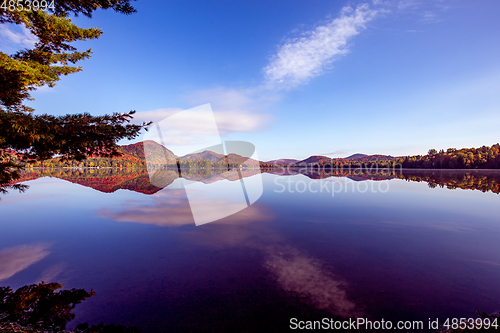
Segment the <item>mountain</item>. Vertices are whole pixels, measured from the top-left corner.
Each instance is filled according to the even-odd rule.
[[[359,154],[355,154],[346,158],[347,160],[352,161],[363,162],[382,161],[382,160],[386,161],[390,161],[399,159],[402,157],[396,157],[389,155],[381,155],[377,154],[373,155]]]
[[[276,159],[278,160],[273,160],[265,162],[266,163],[268,164],[281,165],[295,164],[299,162],[299,160],[293,159]]]
[[[230,164],[236,164],[245,166],[250,167],[259,167],[260,162],[254,159],[248,158],[235,154],[230,153],[232,154],[227,155],[229,165]]]
[[[220,154],[210,151],[202,151],[204,152],[190,154],[183,156],[179,158],[180,161],[193,160],[207,160],[211,162],[211,163],[215,163],[219,162],[226,163],[226,155]],[[255,167],[259,167],[259,161],[249,158],[244,157],[236,154],[232,154],[227,155],[227,162],[230,164],[236,164],[245,166],[250,167],[250,166]]]
[[[336,160],[338,159],[333,159],[329,157],[323,156],[310,156],[310,157],[298,162],[297,164],[304,164],[319,163],[317,164],[329,163],[333,161],[331,160]]]
[[[358,153],[345,158],[345,159],[349,159],[347,160],[352,159],[364,157],[369,155]]]
[[[145,140],[147,141],[139,142],[134,144],[119,146],[118,150],[124,154],[131,156],[139,160],[144,161],[146,160],[146,151],[148,154],[148,162],[156,164],[172,164],[176,162],[177,156],[173,152],[161,145],[151,140]]]
[[[311,156],[301,161],[293,159],[279,159],[265,162],[269,164],[280,165],[288,165],[293,164],[297,165],[310,164],[323,164],[335,162],[347,163],[358,162],[390,161],[399,159],[402,157],[395,157],[388,155],[369,155],[359,153],[351,155],[345,158],[329,158],[331,157],[317,155]]]
[[[225,158],[225,155],[216,153],[211,151],[202,151],[204,152],[190,154],[180,157],[179,160],[184,160],[188,159],[195,160],[199,160],[203,159],[208,160],[211,162],[215,162],[220,161]]]

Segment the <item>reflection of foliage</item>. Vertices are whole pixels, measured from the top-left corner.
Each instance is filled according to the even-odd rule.
[[[427,182],[430,188],[435,188],[438,186],[442,188],[455,189],[459,188],[462,189],[478,190],[482,192],[487,192],[500,193],[500,173],[483,173],[470,171],[468,172],[454,172],[450,173],[446,172],[441,172],[429,174],[427,173],[421,173],[405,172],[397,178],[404,179],[408,181],[423,182]]]
[[[74,319],[75,315],[71,311],[80,303],[86,299],[95,295],[94,291],[87,292],[83,289],[59,290],[63,286],[55,282],[49,283],[40,282],[42,283],[21,287],[14,292],[10,287],[0,287],[0,332],[31,332],[35,333],[50,332],[59,332],[65,330],[68,322]],[[102,323],[95,325],[89,327],[88,323],[78,324],[74,333],[139,333],[143,331],[136,327],[128,327],[121,325],[105,325]]]
[[[14,292],[8,287],[0,287],[0,312],[3,318],[2,320],[8,322],[14,322],[25,327],[50,331],[59,331],[65,329],[67,323],[76,316],[71,312],[77,304],[94,295],[94,291],[88,292],[83,289],[76,289],[56,291],[63,287],[57,283],[41,283],[22,287]]]
[[[482,192],[487,192],[500,193],[500,172],[493,170],[422,170],[383,168],[377,170],[363,169],[360,168],[339,170],[331,169],[318,169],[306,170],[296,169],[277,168],[269,170],[265,170],[265,172],[286,176],[296,174],[302,174],[312,179],[324,179],[332,177],[348,177],[356,181],[367,180],[387,180],[396,178],[408,181],[421,182],[427,182],[430,188],[434,188],[438,187],[452,189],[463,189],[478,190]]]
[[[152,183],[156,186],[160,188],[162,188],[166,187],[171,184],[174,180],[178,178],[178,171],[176,170],[160,170],[156,171],[151,171],[152,176],[151,179]]]
[[[112,168],[90,169],[65,168],[53,169],[46,169],[34,168],[32,169],[26,169],[18,180],[19,182],[26,181],[43,177],[53,177],[65,180],[74,183],[93,188],[101,192],[110,193],[120,189],[126,189],[146,194],[152,194],[162,189],[151,184],[148,173],[146,169],[118,169]]]

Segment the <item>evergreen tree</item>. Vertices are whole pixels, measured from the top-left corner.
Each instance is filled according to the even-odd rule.
[[[120,155],[115,143],[124,138],[131,139],[137,136],[142,128],[148,127],[148,122],[140,125],[128,124],[135,111],[101,116],[93,116],[89,114],[69,114],[61,116],[52,116],[47,114],[33,115],[33,109],[23,104],[27,100],[33,100],[29,93],[44,85],[53,87],[61,76],[78,72],[83,69],[75,63],[90,57],[91,49],[79,52],[70,42],[100,38],[102,30],[95,28],[81,28],[72,23],[71,15],[84,15],[90,17],[96,9],[112,9],[119,13],[128,14],[135,12],[129,0],[55,0],[54,5],[46,10],[12,10],[8,7],[0,9],[0,24],[10,23],[25,26],[38,40],[32,49],[21,50],[10,56],[0,51],[0,191],[4,191],[12,183],[21,167],[20,162],[48,159],[55,155],[65,159],[83,160],[90,155],[95,155],[107,157]]]

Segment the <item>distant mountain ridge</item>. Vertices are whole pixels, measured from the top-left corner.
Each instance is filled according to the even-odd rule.
[[[45,161],[36,162],[31,166],[42,167],[114,167],[120,168],[127,167],[145,167],[149,164],[158,165],[164,165],[177,166],[178,162],[181,167],[200,168],[212,167],[217,168],[224,167],[225,163],[233,165],[242,165],[246,167],[267,167],[291,165],[303,165],[318,164],[323,165],[331,163],[373,162],[378,161],[394,161],[404,158],[387,155],[370,155],[359,153],[354,154],[344,158],[332,158],[320,155],[314,155],[302,160],[282,158],[264,162],[252,159],[235,154],[224,155],[207,150],[178,157],[170,150],[157,142],[149,140],[131,144],[118,146],[117,150],[123,155],[115,157],[109,157],[89,156],[85,161],[80,161],[58,162],[57,158]]]
[[[368,154],[357,153],[344,158],[333,158],[325,156],[319,155],[314,155],[302,160],[290,159],[280,159],[264,162],[268,164],[279,165],[293,165],[316,164],[325,164],[335,162],[347,163],[358,162],[386,161],[393,161],[401,159],[403,157],[396,157],[389,155],[366,155]]]
[[[356,153],[358,154],[354,154],[345,158],[346,159],[350,159],[361,158],[367,156],[368,156],[368,155],[360,153]]]

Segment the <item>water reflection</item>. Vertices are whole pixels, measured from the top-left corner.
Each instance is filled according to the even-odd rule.
[[[284,290],[295,294],[302,298],[307,302],[319,309],[323,309],[328,311],[334,315],[344,318],[351,317],[360,317],[363,313],[356,306],[355,302],[348,296],[346,291],[347,283],[337,277],[335,277],[331,271],[324,268],[322,261],[307,255],[292,247],[286,246],[287,247],[275,248],[267,253],[267,258],[264,265],[275,277]]]
[[[243,322],[253,324],[248,331],[257,331],[272,324],[275,331],[286,330],[290,317],[319,320],[325,316],[381,318],[402,320],[470,316],[477,309],[492,311],[498,309],[500,296],[497,279],[500,273],[498,208],[496,195],[467,191],[446,191],[433,188],[436,183],[451,188],[475,189],[495,193],[498,171],[405,171],[385,174],[364,170],[349,174],[330,174],[311,171],[295,177],[308,182],[319,179],[346,177],[356,181],[393,179],[389,191],[383,195],[376,193],[343,192],[335,196],[318,193],[277,193],[272,192],[276,170],[266,170],[264,196],[253,205],[233,215],[201,227],[196,227],[186,194],[174,170],[158,174],[166,188],[152,187],[143,170],[117,172],[111,169],[95,170],[85,175],[85,170],[55,171],[51,175],[100,190],[96,191],[55,179],[46,179],[33,182],[30,194],[14,194],[11,199],[32,195],[28,201],[5,200],[1,203],[3,221],[16,219],[16,223],[3,223],[0,241],[5,255],[1,258],[29,258],[15,251],[34,243],[53,244],[50,250],[31,248],[33,261],[17,259],[0,270],[6,284],[28,284],[42,276],[59,276],[69,286],[92,288],[99,292],[78,314],[78,321],[115,322],[144,327],[147,332],[162,331],[167,325],[174,331],[198,331],[205,326],[217,331],[229,331]],[[183,175],[203,188],[238,183],[238,177],[200,171]],[[232,203],[212,197],[205,202],[207,209]],[[30,224],[34,240],[25,235],[27,220]],[[104,179],[109,180],[114,185],[107,188]],[[62,209],[58,219],[51,215]],[[246,180],[254,175],[243,174]]]
[[[249,178],[262,172],[282,176],[287,176],[299,174],[304,175],[311,179],[325,179],[333,177],[346,177],[355,181],[373,180],[378,181],[394,179],[399,179],[414,182],[426,182],[432,188],[438,187],[452,189],[478,190],[484,192],[500,193],[500,170],[426,170],[404,169],[354,169],[335,170],[301,169],[297,168],[285,169],[243,169],[239,171],[235,169],[228,170],[208,169],[187,169],[183,171],[182,178],[194,182],[209,184],[225,180],[233,182],[245,178]],[[92,188],[105,193],[111,193],[121,189],[129,190],[145,194],[153,194],[164,188],[171,187],[179,175],[178,171],[172,169],[156,171],[152,177],[154,181],[150,180],[146,169],[123,169],[102,168],[98,169],[26,169],[18,182],[23,182],[43,177],[54,177]]]
[[[103,217],[120,222],[133,222],[163,226],[173,226],[192,225],[195,223],[190,205],[184,190],[180,189],[166,189],[155,194],[151,200],[140,201],[136,200],[123,202],[120,207],[114,208],[107,207],[100,209],[97,213],[98,216]],[[230,222],[226,219],[217,220],[215,223],[248,223],[256,221],[269,221],[269,215],[265,208],[260,205],[253,205],[233,216]],[[196,203],[204,208],[204,212],[207,218],[216,217],[220,215],[218,211],[222,206],[224,210],[233,211],[239,208],[239,203],[235,203],[221,198],[200,200]],[[234,210],[232,206],[236,206]]]
[[[9,278],[21,271],[47,257],[51,253],[48,250],[49,246],[46,244],[37,244],[33,245],[23,245],[7,248],[0,251],[0,282]]]
[[[225,249],[233,247],[242,247],[259,252],[263,257],[262,266],[277,283],[284,292],[292,295],[308,305],[340,317],[352,317],[362,313],[348,296],[346,291],[347,283],[333,274],[330,268],[326,269],[321,261],[286,243],[286,240],[273,230],[269,225],[277,216],[268,205],[257,203],[231,216],[213,222],[214,225],[224,225],[224,228],[197,228],[184,232],[183,238],[194,246],[202,246],[210,248]],[[108,208],[102,209],[98,212],[99,216],[122,222],[134,222],[152,224],[164,227],[172,227],[194,224],[194,220],[184,191],[165,189],[153,195],[153,199],[148,202],[126,202],[118,209]],[[207,207],[224,207],[231,206],[232,202],[221,202],[220,198],[204,202]],[[203,186],[210,187],[210,182]]]

